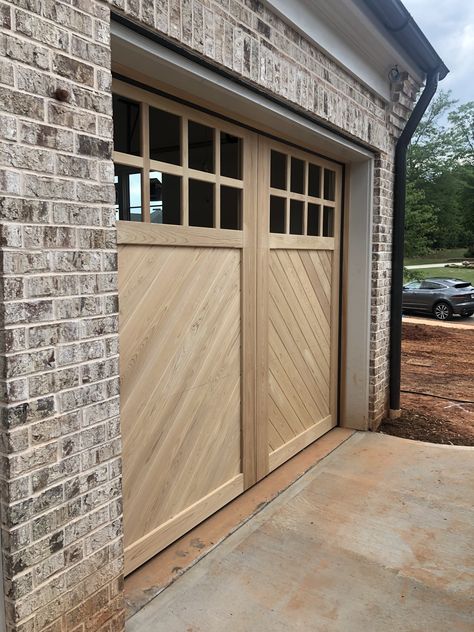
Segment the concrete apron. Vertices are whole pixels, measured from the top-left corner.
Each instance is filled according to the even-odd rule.
[[[474,624],[474,449],[421,443],[373,433],[356,433],[129,620],[126,632],[291,632],[295,631],[354,632],[422,632],[473,631]]]

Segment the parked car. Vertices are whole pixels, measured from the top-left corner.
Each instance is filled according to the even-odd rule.
[[[464,318],[474,315],[474,287],[468,282],[459,279],[435,277],[408,283],[403,287],[403,311],[426,312],[432,313],[439,320],[448,320],[456,313]]]

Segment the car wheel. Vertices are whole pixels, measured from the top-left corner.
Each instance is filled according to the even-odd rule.
[[[444,321],[451,319],[453,314],[453,310],[449,304],[445,302],[440,302],[435,305],[433,309],[433,313],[436,319]]]
[[[474,313],[474,312],[470,311],[471,312],[467,312],[460,315],[463,319],[471,317]]]

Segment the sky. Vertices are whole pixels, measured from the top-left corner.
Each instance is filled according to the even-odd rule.
[[[440,84],[440,88],[452,90],[452,96],[461,103],[474,100],[474,0],[447,0],[443,2],[432,0],[403,0],[403,3],[450,70],[449,74]]]

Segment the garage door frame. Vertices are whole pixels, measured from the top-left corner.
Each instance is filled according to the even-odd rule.
[[[343,323],[340,348],[343,365],[340,369],[339,387],[341,392],[338,398],[340,426],[365,428],[368,420],[368,371],[364,373],[364,353],[368,369],[368,345],[363,345],[369,338],[370,286],[370,263],[369,249],[365,253],[350,239],[355,230],[361,242],[370,245],[372,172],[373,162],[371,154],[356,147],[348,147],[346,139],[337,145],[331,135],[324,130],[322,146],[331,148],[329,159],[341,162],[341,157],[346,156],[347,160],[344,165],[346,194],[344,200],[350,221],[346,221],[344,234],[346,241],[343,253],[342,280],[341,288],[351,284],[350,279],[354,281],[352,290],[359,286],[361,279],[365,284],[365,296],[367,303],[366,318],[351,319],[351,324],[348,328],[346,315],[350,306],[349,296],[344,292],[341,310]],[[230,111],[197,97],[190,95],[187,101],[193,107],[197,106],[213,115],[224,118],[255,131],[272,135],[274,128],[267,126],[265,130],[256,129],[251,120],[239,116],[237,120]],[[143,89],[161,91],[162,81],[156,82],[151,78],[114,62],[115,74],[130,74],[127,80]],[[285,111],[283,119],[291,129],[291,133],[280,134],[280,138],[296,147],[301,147],[302,143],[298,142],[298,132],[307,136],[308,125],[303,126]],[[357,390],[359,400],[354,407],[350,398],[350,386],[357,383],[351,367],[351,358],[356,360],[358,368],[359,382]],[[182,91],[169,85],[165,87],[167,93],[177,100],[182,99]],[[256,478],[260,478],[263,473],[255,472],[248,480],[246,487]],[[310,126],[315,143],[321,131]],[[313,142],[306,141],[303,146],[305,151],[312,151],[308,146],[314,146]],[[349,176],[351,171],[359,176],[355,187],[353,180]],[[351,261],[358,259],[359,266],[356,270],[350,265]],[[271,113],[280,117],[282,112],[276,112],[274,106]],[[365,233],[361,232],[361,227],[367,229]],[[222,90],[221,80],[218,91]],[[360,294],[357,299],[360,305]],[[355,222],[356,214],[359,219]],[[300,124],[295,127],[295,122]]]

